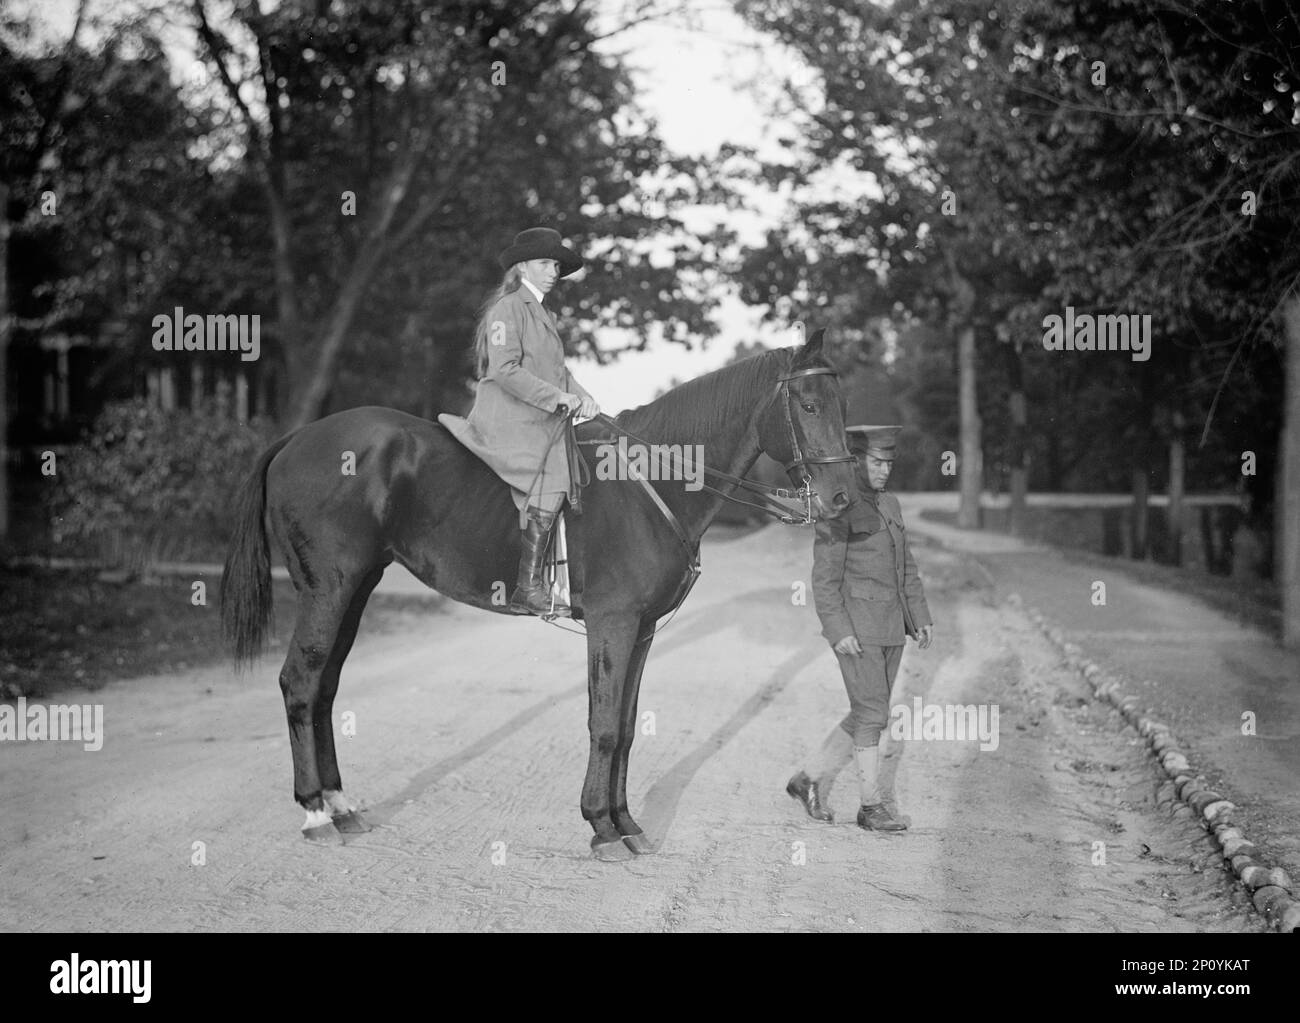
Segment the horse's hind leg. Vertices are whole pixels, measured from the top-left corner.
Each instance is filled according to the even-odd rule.
[[[308,815],[303,827],[304,837],[315,840],[336,840],[337,836],[324,803],[319,751],[322,739],[332,744],[332,725],[327,718],[322,725],[318,712],[323,679],[335,648],[340,629],[349,609],[351,588],[340,585],[340,579],[333,586],[299,590],[299,612],[288,655],[280,675],[280,686],[286,707],[294,771],[294,797]]]
[[[363,612],[370,595],[382,577],[386,565],[380,565],[363,578],[352,597],[339,628],[333,649],[323,672],[313,718],[318,770],[325,807],[331,816],[333,825],[340,833],[363,833],[371,830],[361,817],[356,807],[344,797],[335,749],[332,710],[342,667],[352,647]]]
[[[639,689],[645,664],[655,632],[655,621],[651,620],[643,622],[630,658],[623,688],[618,744],[614,754],[611,781],[611,816],[614,826],[623,837],[624,844],[638,855],[654,851],[628,810],[626,789],[629,758],[636,732]]]

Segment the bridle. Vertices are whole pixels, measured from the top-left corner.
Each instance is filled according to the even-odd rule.
[[[828,367],[812,367],[786,374],[778,378],[776,386],[793,457],[782,466],[797,489],[773,488],[755,481],[709,469],[705,470],[733,485],[744,487],[772,507],[766,506],[743,500],[730,493],[705,485],[705,488],[729,501],[751,507],[775,517],[784,524],[807,525],[814,523],[812,501],[815,494],[808,466],[857,461],[846,449],[843,455],[817,455],[805,454],[800,444],[791,409],[790,381],[808,376],[823,375],[838,376],[836,371]],[[780,500],[794,500],[801,504],[801,518],[795,518],[788,509],[776,503],[773,498]]]
[[[805,455],[801,449],[790,410],[791,395],[789,385],[790,380],[817,375],[826,375],[837,376],[836,371],[828,367],[815,367],[796,371],[778,378],[778,388],[782,397],[782,406],[794,458],[783,466],[794,482],[793,472],[796,466],[802,468],[800,492],[807,491],[811,497],[811,478],[807,471],[807,465],[826,464],[856,461],[855,457],[845,449],[844,455],[813,456]]]
[[[759,481],[733,475],[701,464],[702,475],[713,477],[725,485],[727,489],[701,482],[701,488],[731,502],[752,508],[771,516],[786,524],[806,526],[815,522],[812,503],[815,494],[808,466],[855,462],[857,458],[845,449],[843,454],[819,455],[805,453],[800,443],[791,409],[792,394],[790,388],[790,381],[810,376],[823,375],[838,376],[836,371],[828,367],[812,367],[785,374],[777,379],[773,400],[780,397],[783,419],[793,458],[782,466],[796,489],[773,487]],[[602,414],[594,417],[617,433],[645,445],[652,443],[625,429],[608,416]],[[742,499],[730,491],[737,486],[747,490],[762,504]],[[578,442],[583,445],[608,443],[604,440],[595,439]],[[799,505],[797,513],[786,505],[783,501],[796,501]],[[670,521],[676,525],[675,518],[669,515]]]

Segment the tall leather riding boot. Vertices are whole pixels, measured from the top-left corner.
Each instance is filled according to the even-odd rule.
[[[550,534],[557,514],[529,506],[527,511],[528,521],[521,538],[522,549],[516,590],[512,596],[510,606],[512,610],[523,610],[537,615],[568,612],[568,607],[558,601],[552,609],[550,592],[543,578],[544,559]]]

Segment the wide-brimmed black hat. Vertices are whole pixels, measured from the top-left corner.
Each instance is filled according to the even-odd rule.
[[[560,233],[544,226],[525,230],[517,234],[513,244],[500,253],[499,262],[503,268],[508,268],[519,262],[536,259],[554,259],[559,263],[561,277],[567,277],[581,269],[585,262],[576,253],[564,245]]]
[[[856,453],[865,453],[881,460],[892,461],[896,458],[897,436],[903,427],[895,425],[886,425],[876,426],[858,425],[845,428],[850,450]]]

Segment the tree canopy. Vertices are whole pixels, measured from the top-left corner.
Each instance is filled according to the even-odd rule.
[[[1240,450],[1272,453],[1278,426],[1280,307],[1300,273],[1297,140],[1300,136],[1300,22],[1288,5],[1263,0],[1231,6],[1030,0],[981,3],[904,0],[878,5],[834,0],[813,6],[781,0],[736,0],[746,19],[796,51],[814,71],[813,84],[791,89],[799,111],[786,142],[789,159],[751,167],[754,179],[793,185],[796,197],[784,226],[746,257],[741,277],[747,296],[777,315],[801,315],[836,324],[854,346],[885,329],[913,343],[897,344],[892,369],[929,433],[955,441],[952,402],[929,401],[930,381],[959,324],[975,327],[988,461],[995,474],[1009,439],[1004,396],[1018,376],[1027,395],[1031,475],[1037,487],[1120,488],[1138,450],[1181,429],[1205,444],[1196,469],[1202,486],[1228,486],[1240,479]],[[1151,359],[1139,363],[1120,353],[1051,353],[1041,347],[1044,317],[1070,305],[1083,312],[1151,315]],[[826,181],[843,183],[829,200]],[[1269,472],[1252,479],[1269,488]]]

